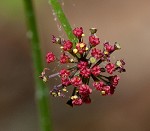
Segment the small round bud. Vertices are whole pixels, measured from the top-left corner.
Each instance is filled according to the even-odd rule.
[[[92,63],[92,64],[96,62],[96,58],[92,57],[90,59],[90,63]]]
[[[116,61],[116,66],[121,67],[122,65],[121,61],[119,60]]]
[[[101,91],[101,94],[104,95],[105,95],[106,92],[105,91]]]
[[[121,48],[120,43],[119,45],[116,41],[114,46],[116,50],[120,50]]]
[[[91,34],[95,34],[97,31],[97,29],[95,28],[91,28],[90,30]]]
[[[61,44],[61,38],[59,37],[57,38],[56,39],[56,44]]]
[[[79,51],[77,49],[73,49],[73,51],[75,54]]]

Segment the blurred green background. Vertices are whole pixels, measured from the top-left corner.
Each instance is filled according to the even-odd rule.
[[[56,99],[50,96],[51,102],[53,125],[54,131],[135,131],[149,131],[150,129],[149,123],[150,119],[150,94],[149,96],[150,88],[150,83],[149,79],[150,73],[150,56],[149,52],[150,48],[150,5],[150,1],[146,0],[97,0],[79,1],[81,0],[60,0],[63,8],[72,26],[77,27],[82,26],[87,37],[89,33],[89,28],[94,27],[98,28],[98,32],[97,34],[103,43],[105,40],[113,42],[117,41],[121,43],[122,49],[118,52],[114,53],[113,60],[116,59],[124,58],[127,64],[126,67],[127,71],[125,74],[121,74],[121,80],[114,95],[113,96],[103,97],[96,92],[92,93],[92,104],[79,107],[72,109],[65,105],[65,99]],[[1,71],[0,80],[0,131],[39,131],[37,114],[35,101],[34,100],[34,87],[32,62],[29,43],[26,36],[26,26],[24,13],[23,0],[3,1],[1,0],[0,5],[0,73]],[[42,51],[44,56],[49,50],[54,51],[55,54],[60,54],[60,49],[51,45],[51,34],[67,37],[61,28],[59,22],[54,17],[50,6],[47,1],[34,0],[34,6],[36,14],[39,33],[40,34]],[[54,63],[50,65],[44,65],[52,68],[58,64]],[[51,84],[52,85],[56,83],[56,82]]]

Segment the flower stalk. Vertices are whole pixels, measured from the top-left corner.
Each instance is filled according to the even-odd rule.
[[[27,25],[28,31],[28,37],[30,41],[31,45],[31,49],[33,62],[34,74],[35,81],[35,85],[36,89],[35,88],[36,95],[36,99],[39,116],[41,131],[52,131],[52,127],[51,125],[52,121],[51,121],[49,105],[48,92],[48,87],[47,89],[45,85],[39,78],[39,76],[43,69],[42,57],[41,53],[40,44],[39,38],[37,30],[36,21],[33,7],[32,0],[24,0],[25,12]]]
[[[59,20],[67,35],[70,41],[74,43],[73,45],[75,48],[75,42],[76,42],[79,40],[73,35],[71,25],[70,26],[69,22],[64,13],[59,2],[57,1],[59,0],[49,0],[49,1],[51,5],[54,10],[54,11],[56,14]]]

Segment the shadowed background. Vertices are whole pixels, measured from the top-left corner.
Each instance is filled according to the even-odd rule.
[[[124,58],[126,62],[126,68],[127,72],[121,75],[121,80],[114,95],[106,97],[101,96],[95,91],[92,95],[92,103],[89,105],[84,105],[80,107],[71,108],[65,105],[66,100],[65,99],[49,97],[52,103],[51,106],[54,131],[124,131],[150,131],[149,120],[150,122],[150,94],[149,96],[150,89],[149,87],[150,83],[149,79],[150,71],[150,56],[149,52],[150,46],[150,1],[146,0],[90,0],[86,1],[74,0],[63,0],[65,1],[60,1],[67,16],[70,22],[73,27],[78,27],[82,26],[85,29],[86,39],[89,34],[89,28],[94,27],[98,28],[98,32],[97,34],[103,43],[106,40],[112,42],[118,41],[121,44],[122,50],[118,51],[113,54],[113,60],[116,59]],[[0,74],[0,131],[39,131],[38,126],[38,120],[35,101],[34,100],[34,87],[32,62],[29,43],[26,36],[26,26],[23,5],[23,1],[12,0],[12,2],[4,1],[0,3]],[[49,50],[54,51],[55,54],[60,54],[60,50],[57,46],[52,46],[51,39],[51,35],[61,36],[66,38],[65,34],[61,28],[59,23],[52,14],[51,8],[47,1],[38,1],[34,0],[34,5],[36,13],[38,28],[41,40],[41,45],[44,56]],[[54,64],[44,66],[52,68],[58,64]]]

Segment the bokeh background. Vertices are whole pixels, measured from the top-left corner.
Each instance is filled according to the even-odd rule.
[[[94,0],[62,0],[60,1],[67,16],[72,26],[77,27],[82,26],[87,37],[89,33],[89,28],[94,27],[98,28],[98,32],[97,34],[103,42],[106,40],[112,42],[118,41],[121,45],[123,49],[115,53],[113,59],[117,59],[124,58],[127,64],[126,65],[127,72],[121,75],[121,80],[114,95],[113,96],[103,97],[99,95],[99,93],[94,92],[92,96],[92,104],[79,107],[72,109],[64,104],[66,100],[60,98],[55,99],[50,96],[53,125],[54,131],[135,131],[150,131],[150,127],[149,123],[150,119],[150,82],[149,78],[150,74],[150,56],[149,52],[150,48],[150,0]],[[26,26],[24,14],[23,0],[12,0],[14,1],[7,0],[1,0],[0,5],[0,84],[0,131],[39,131],[37,113],[34,95],[34,90],[33,71],[30,46],[26,36]],[[34,0],[34,6],[36,13],[38,29],[40,36],[43,55],[45,55],[48,51],[52,50],[57,54],[61,53],[59,49],[51,45],[51,34],[67,37],[61,28],[59,23],[53,14],[50,5],[48,4],[48,0],[42,1],[38,0]],[[50,68],[57,64],[51,64]]]

